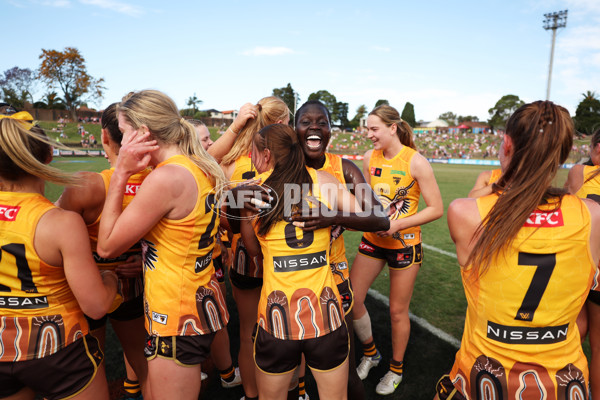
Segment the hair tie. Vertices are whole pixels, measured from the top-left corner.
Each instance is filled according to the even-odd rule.
[[[182,116],[180,119],[180,123],[182,124],[186,121],[185,120]]]
[[[33,118],[30,113],[25,111],[21,111],[10,115],[4,115],[0,114],[0,119],[6,118],[16,120],[25,124],[27,128],[25,129],[29,130],[33,127],[32,120],[33,122]]]
[[[33,121],[34,118],[32,117],[30,113],[25,111],[21,111],[10,115],[6,115],[0,114],[0,119],[5,118],[9,118],[24,121]]]
[[[262,105],[259,103],[257,103],[257,107],[259,112],[262,111]]]

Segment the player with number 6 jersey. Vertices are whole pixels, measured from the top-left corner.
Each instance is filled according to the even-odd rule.
[[[306,167],[303,152],[295,131],[287,125],[273,124],[262,129],[254,138],[252,154],[253,163],[264,179],[263,184],[271,188],[271,193],[279,198],[271,211],[262,211],[256,219],[246,210],[240,225],[242,236],[250,254],[263,268],[263,283],[258,314],[258,324],[254,346],[254,359],[258,368],[257,379],[260,400],[285,399],[294,372],[304,356],[316,379],[320,398],[346,399],[347,376],[348,337],[341,300],[329,264],[330,228],[323,228],[307,232],[302,232],[303,222],[290,221],[291,211],[309,206],[307,195],[312,195],[311,206],[346,210],[352,212],[360,210],[356,200],[331,174]],[[326,191],[322,189],[327,184],[336,189]]]

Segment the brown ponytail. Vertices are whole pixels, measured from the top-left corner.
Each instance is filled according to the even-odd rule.
[[[466,263],[472,266],[472,276],[477,277],[486,271],[503,249],[508,247],[532,212],[540,205],[551,202],[559,209],[562,196],[567,192],[550,186],[559,168],[566,160],[570,152],[573,141],[574,127],[568,111],[564,108],[549,101],[537,101],[520,107],[507,121],[506,134],[512,139],[513,152],[508,165],[498,182],[493,187],[495,192],[499,194],[497,201],[476,231],[474,237],[479,237]]]
[[[269,149],[274,160],[274,167],[271,174],[264,183],[268,187],[274,190],[279,200],[273,211],[258,219],[258,234],[262,236],[266,235],[274,224],[283,219],[285,208],[294,209],[300,206],[301,200],[293,200],[289,188],[286,184],[295,184],[302,188],[308,188],[313,182],[305,164],[305,157],[294,129],[287,125],[279,124],[272,124],[261,129],[255,136],[254,143],[259,151]]]

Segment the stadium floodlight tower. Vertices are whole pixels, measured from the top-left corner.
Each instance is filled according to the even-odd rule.
[[[552,30],[552,41],[550,57],[549,70],[547,88],[546,100],[549,100],[550,95],[551,79],[552,72],[554,51],[555,45],[556,32],[558,28],[562,28],[566,27],[567,16],[568,10],[544,14],[544,30]]]

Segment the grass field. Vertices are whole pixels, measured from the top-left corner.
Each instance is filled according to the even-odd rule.
[[[466,304],[459,273],[459,267],[455,258],[429,249],[425,249],[424,264],[418,276],[411,305],[411,312],[460,340],[462,334]],[[442,343],[427,332],[413,324],[412,332],[406,360],[417,359],[411,363],[415,369],[410,371],[401,387],[391,398],[432,398],[432,391],[436,379],[450,367],[454,349],[446,343]],[[434,173],[441,190],[445,211],[451,201],[457,198],[466,196],[480,172],[489,168],[474,166],[439,164],[433,164]],[[446,215],[438,220],[423,226],[423,243],[454,255],[455,249],[448,232]],[[389,336],[389,317],[386,310],[373,299],[367,299],[367,305],[372,315],[376,341],[383,345],[391,343]],[[107,161],[103,158],[83,157],[85,158],[56,158],[52,164],[67,171],[85,170],[90,171],[99,171],[108,167]],[[361,232],[348,232],[344,234],[349,262],[352,264],[361,238]],[[387,266],[376,280],[372,288],[386,296],[389,294]],[[63,188],[52,185],[47,185],[47,196],[52,200],[57,199]],[[378,378],[369,377],[365,384],[368,393],[373,393]],[[560,170],[554,184],[561,187],[566,179],[567,170]],[[214,390],[215,394],[205,398],[226,398],[216,392],[219,384],[215,383],[207,389]],[[109,377],[123,373],[121,368],[109,368]],[[382,376],[386,367],[380,365],[373,375]],[[232,398],[239,398],[239,391],[229,392]],[[310,392],[311,398],[317,398],[314,386]],[[230,333],[236,331],[236,324],[230,324]],[[113,362],[120,362],[118,351],[117,356],[113,356]],[[423,387],[427,387],[424,395],[414,395],[423,391]],[[232,312],[232,321],[236,318],[235,312]],[[234,304],[230,303],[230,308],[235,308]],[[357,164],[362,168],[360,160]],[[235,346],[233,338],[231,346]],[[111,362],[107,355],[107,363]]]

